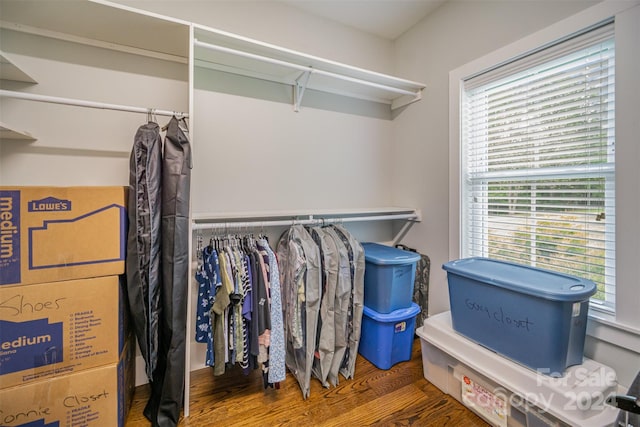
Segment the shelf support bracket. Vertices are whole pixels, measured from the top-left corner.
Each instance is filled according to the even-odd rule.
[[[402,96],[392,101],[391,108],[393,110],[409,105],[418,101],[422,99],[422,89],[417,91],[412,95]]]
[[[415,217],[409,219],[405,222],[392,241],[392,246],[394,246],[401,242],[402,240],[414,224],[422,221],[422,215],[420,210],[415,210]]]
[[[311,73],[311,69],[303,72],[295,81],[295,85],[293,86],[294,94],[294,111],[299,112],[304,94],[305,90],[306,90],[309,79]]]
[[[412,226],[413,226],[415,222],[418,222],[415,220],[407,220],[399,231],[393,239],[392,242],[392,246],[394,246],[398,244],[404,237]]]

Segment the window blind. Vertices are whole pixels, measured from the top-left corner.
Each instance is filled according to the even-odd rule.
[[[589,279],[597,283],[598,291],[591,301],[609,310],[615,310],[615,45],[613,35],[613,24],[609,23],[466,81],[462,105],[462,168],[464,175],[462,181],[462,247],[464,256],[485,256],[553,270]]]

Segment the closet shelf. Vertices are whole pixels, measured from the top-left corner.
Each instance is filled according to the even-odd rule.
[[[4,80],[8,80],[34,84],[38,82],[30,76],[11,60],[4,52],[0,51],[0,79]]]
[[[393,110],[421,99],[424,84],[375,72],[302,53],[256,40],[202,26],[194,25],[194,57],[196,66],[291,85],[294,91],[294,109],[298,112],[305,90],[309,89],[388,104]]]
[[[29,133],[24,131],[17,130],[13,128],[2,122],[0,122],[0,140],[11,140],[32,141],[36,141],[36,138]]]
[[[3,1],[0,27],[11,30],[57,39],[176,62],[187,64],[189,53],[189,23],[187,22],[132,8],[105,0],[62,1],[21,0],[19,1]]]
[[[393,110],[420,100],[424,84],[340,63],[204,26],[132,8],[105,0],[96,0],[65,2],[45,2],[38,0],[22,0],[18,2],[3,2],[1,28],[27,33],[186,64],[189,56],[190,25],[194,30],[194,65],[243,76],[256,78],[289,85],[293,88],[293,109],[298,110],[307,89],[387,104]]]

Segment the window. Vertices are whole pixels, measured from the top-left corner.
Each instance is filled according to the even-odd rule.
[[[483,256],[545,268],[590,279],[597,284],[598,291],[591,301],[608,310],[615,310],[615,65],[615,49],[613,23],[609,22],[465,80],[462,88],[461,121],[461,256]]]

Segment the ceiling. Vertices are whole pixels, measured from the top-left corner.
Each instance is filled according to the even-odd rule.
[[[368,33],[374,34],[389,40],[394,40],[447,0],[281,0],[285,3],[309,13],[332,20]]]

